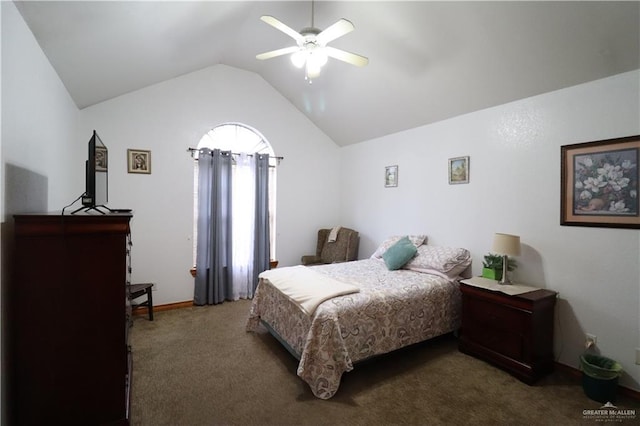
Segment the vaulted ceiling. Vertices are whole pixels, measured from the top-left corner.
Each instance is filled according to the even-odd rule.
[[[272,15],[297,31],[311,25],[312,2],[274,1],[234,1],[174,2],[18,1],[14,2],[79,108],[85,107],[190,72],[219,63],[258,73],[339,145],[352,144],[500,104],[640,68],[640,2],[541,2],[315,1],[314,25],[322,30],[343,17],[354,23],[355,31],[329,43],[333,46],[369,57],[370,64],[362,69],[331,58],[319,77],[309,84],[286,56],[262,61],[255,59],[256,54],[295,44],[292,38],[259,20],[261,15]]]

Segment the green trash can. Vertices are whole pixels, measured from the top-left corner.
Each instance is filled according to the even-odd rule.
[[[618,385],[618,378],[622,375],[623,369],[621,365],[616,361],[599,355],[584,353],[580,358],[580,367],[583,372],[582,379],[583,390],[590,399],[603,403],[616,401],[616,397]]]

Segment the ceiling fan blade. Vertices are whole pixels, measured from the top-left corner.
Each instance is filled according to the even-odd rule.
[[[298,32],[294,30],[274,17],[269,15],[263,15],[260,19],[266,23],[283,32],[293,38],[300,45],[304,42],[304,37]]]
[[[291,47],[283,48],[271,51],[256,55],[256,58],[260,60],[264,60],[291,53],[298,51],[300,48],[297,46],[293,46]]]
[[[318,43],[324,46],[331,41],[336,39],[354,30],[355,28],[351,22],[343,18],[321,32],[317,35],[316,39]]]
[[[339,49],[327,46],[325,47],[327,55],[334,58],[353,65],[361,67],[367,65],[369,61],[366,57],[356,54]]]

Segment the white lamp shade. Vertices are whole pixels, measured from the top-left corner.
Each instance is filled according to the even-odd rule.
[[[512,256],[519,256],[521,252],[520,237],[515,235],[506,234],[500,233],[496,233],[494,236],[492,251],[497,254],[500,254]]]
[[[291,60],[295,67],[300,68],[302,68],[305,64],[307,58],[305,57],[307,56],[305,51],[301,49],[295,52],[291,55]]]
[[[322,47],[316,47],[309,50],[308,61],[312,61],[316,67],[320,67],[324,66],[328,61],[328,56],[325,49]]]
[[[319,76],[321,71],[321,67],[308,60],[307,59],[306,68],[306,72],[307,76],[309,79],[313,79]]]

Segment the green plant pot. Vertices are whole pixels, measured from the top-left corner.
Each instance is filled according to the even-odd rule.
[[[498,270],[487,268],[483,268],[482,271],[482,277],[494,280],[500,280],[502,277],[502,270]]]

